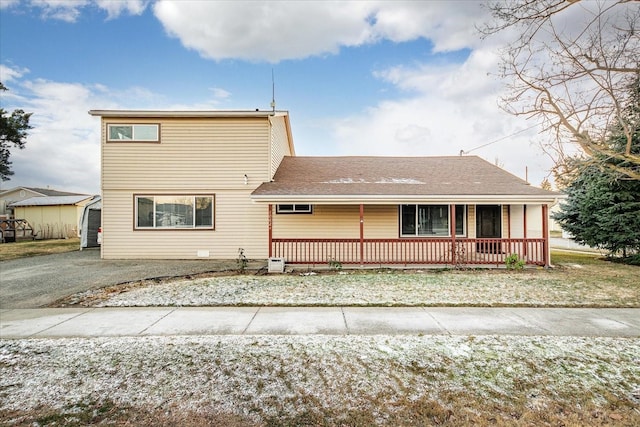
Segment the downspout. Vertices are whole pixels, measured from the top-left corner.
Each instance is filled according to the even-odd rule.
[[[268,206],[268,257],[272,259],[272,239],[273,219],[272,206],[270,203]]]
[[[549,247],[549,240],[548,217],[548,207],[547,203],[542,205],[543,237],[544,238],[543,245],[543,259],[545,266],[545,268],[549,268],[551,266],[550,262]]]
[[[527,206],[525,203],[523,206],[523,237],[524,241],[523,246],[523,256],[526,261],[527,255],[527,250],[528,244],[526,240],[527,238]]]
[[[455,204],[450,204],[450,213],[451,221],[450,220],[451,227],[451,239],[452,243],[451,248],[452,254],[452,262],[454,266],[457,265],[457,261],[456,256],[457,256],[456,239],[456,211]]]
[[[359,214],[360,214],[360,260],[361,268],[364,264],[364,205],[360,204]]]

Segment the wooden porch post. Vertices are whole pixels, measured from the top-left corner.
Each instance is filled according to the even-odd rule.
[[[269,244],[268,251],[268,255],[270,259],[272,256],[272,228],[273,228],[272,224],[273,216],[272,210],[272,206],[270,203],[268,206],[268,246]]]
[[[542,208],[542,225],[543,231],[542,229],[543,235],[543,259],[545,267],[550,267],[549,239],[548,218],[548,205],[543,203]]]
[[[523,256],[526,260],[527,254],[527,247],[528,245],[526,241],[527,237],[527,206],[525,203],[523,206],[523,236],[524,240],[523,247]]]
[[[450,204],[450,219],[451,229],[450,233],[451,233],[452,246],[451,250],[452,262],[456,266],[457,262],[456,256],[457,254],[456,247],[456,208],[455,204]]]
[[[364,263],[364,205],[360,203],[360,211],[359,209],[360,215],[360,259],[361,267]]]

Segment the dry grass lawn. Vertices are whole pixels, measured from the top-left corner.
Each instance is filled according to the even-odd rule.
[[[158,426],[468,426],[640,426],[640,338],[488,336],[315,336],[207,336],[0,340],[0,425],[17,426],[153,425]],[[310,275],[260,276],[244,274],[128,284],[74,297],[66,303],[120,305],[229,303],[306,304],[403,304],[416,303],[478,305],[486,304],[640,306],[639,268],[609,263],[590,256],[553,254],[554,270],[535,269],[518,272],[494,271],[357,272]]]
[[[79,250],[80,244],[79,238],[71,238],[67,239],[37,240],[26,240],[13,243],[6,243],[0,244],[0,261],[34,256],[51,254],[55,253],[70,252]]]
[[[180,278],[124,284],[72,296],[59,303],[64,305],[101,306],[492,306],[581,307],[640,307],[640,267],[607,262],[592,255],[571,254],[567,255],[555,254],[553,269],[534,268],[521,271],[487,270],[353,270],[315,274],[305,270],[282,275],[228,274],[211,274],[196,278]]]

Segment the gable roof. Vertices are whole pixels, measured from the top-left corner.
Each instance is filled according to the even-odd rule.
[[[540,201],[553,202],[562,195],[532,186],[523,180],[476,156],[451,156],[447,157],[285,157],[278,169],[272,182],[263,183],[252,194],[252,200],[262,202],[351,203],[363,202],[392,203],[415,201],[434,202],[450,202],[478,201],[489,203]]]
[[[10,204],[11,207],[45,206],[74,205],[83,201],[93,198],[93,196],[87,195],[68,195],[66,196],[38,196],[29,198],[22,201],[15,202]]]
[[[79,195],[79,193],[67,192],[43,188],[29,187],[14,187],[14,188],[0,192],[0,195],[8,194],[20,190],[27,190],[38,194],[42,196],[62,196],[75,195]]]

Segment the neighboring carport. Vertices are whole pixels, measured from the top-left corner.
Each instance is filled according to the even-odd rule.
[[[96,196],[92,201],[85,205],[80,222],[81,231],[80,229],[80,246],[81,250],[85,248],[98,247],[99,245],[97,240],[98,230],[101,226],[101,210],[102,204],[100,196]]]

